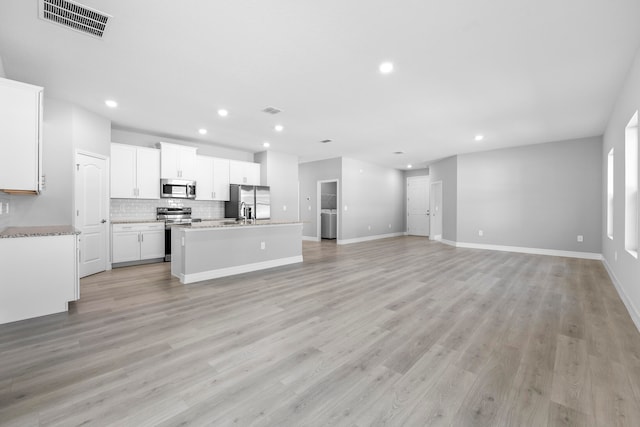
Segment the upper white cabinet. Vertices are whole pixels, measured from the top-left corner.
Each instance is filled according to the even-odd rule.
[[[0,158],[0,190],[10,193],[36,194],[40,192],[41,159],[42,147],[42,102],[43,88],[2,78],[0,78],[0,150],[3,154]]]
[[[166,179],[175,179],[196,180],[196,154],[197,148],[168,143],[164,142],[160,142],[161,156],[161,178]]]
[[[113,143],[111,145],[111,198],[125,198],[156,199],[160,199],[160,151],[152,148],[139,147],[128,145]]]
[[[256,163],[231,160],[229,162],[229,178],[230,184],[260,185],[260,164]]]
[[[229,159],[224,159],[198,155],[196,169],[196,200],[210,200],[229,201]]]

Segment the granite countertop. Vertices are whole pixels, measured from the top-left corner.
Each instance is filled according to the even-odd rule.
[[[164,220],[152,219],[113,219],[112,221],[111,219],[111,224],[122,224],[141,223],[151,223],[164,222]]]
[[[225,228],[254,226],[277,225],[285,225],[302,224],[302,222],[298,221],[270,220],[257,220],[254,222],[249,222],[235,221],[232,219],[219,219],[217,220],[204,220],[200,222],[193,222],[188,229],[218,228]]]
[[[0,232],[0,238],[9,238],[32,237],[50,236],[73,235],[78,235],[81,233],[72,226],[66,225],[67,226],[59,225],[54,225],[52,226],[38,226],[16,227],[10,227],[6,228]]]

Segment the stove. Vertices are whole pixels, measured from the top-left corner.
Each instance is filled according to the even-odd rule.
[[[165,220],[165,261],[171,261],[171,228],[174,226],[190,226],[192,222],[191,214],[193,210],[189,207],[157,207],[157,220]]]

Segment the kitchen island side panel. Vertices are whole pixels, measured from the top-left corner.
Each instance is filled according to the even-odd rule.
[[[172,245],[172,250],[176,257],[172,259],[172,274],[185,283],[236,274],[284,265],[302,261],[302,224],[247,225],[232,227],[204,228],[185,228],[175,229]]]

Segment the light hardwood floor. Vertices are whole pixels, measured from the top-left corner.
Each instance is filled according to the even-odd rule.
[[[401,237],[345,246],[305,242],[303,264],[183,286],[169,275],[169,263],[123,268],[82,279],[80,301],[72,306],[71,312],[0,326],[0,425],[131,425],[380,426],[442,426],[587,426],[640,425],[640,336],[599,261],[454,248],[417,237]]]

